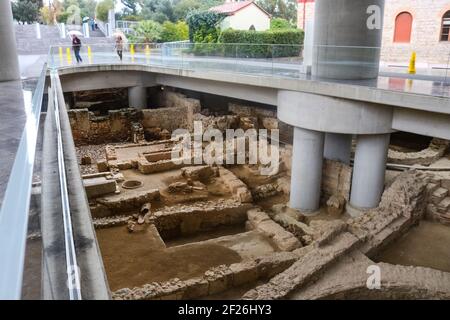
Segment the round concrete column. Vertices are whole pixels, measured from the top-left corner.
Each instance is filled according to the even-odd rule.
[[[369,209],[378,207],[384,187],[386,165],[388,148],[390,140],[390,134],[382,134],[380,135],[362,135],[358,136],[354,163],[350,203],[351,206],[357,209]]]
[[[344,134],[326,133],[325,137],[324,158],[326,159],[338,161],[348,165],[350,164],[351,149],[352,141],[352,135]]]
[[[128,88],[128,95],[129,107],[132,108],[143,109],[147,108],[147,88],[145,87],[135,86],[137,87],[132,87]]]
[[[293,153],[292,162],[291,183],[290,206],[303,212],[312,212],[319,209],[320,202],[321,188],[324,141],[325,134],[321,132],[303,129],[295,127],[294,132]]]
[[[11,1],[0,1],[0,81],[8,81],[20,79],[20,73],[17,53],[15,35],[11,5]]]
[[[314,37],[314,48],[312,74],[319,77],[337,79],[369,79],[378,77],[383,20],[385,0],[316,0],[315,8]]]

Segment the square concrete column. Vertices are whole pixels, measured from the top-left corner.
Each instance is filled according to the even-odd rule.
[[[377,207],[379,205],[384,187],[387,155],[390,139],[390,134],[380,134],[378,135],[362,135],[358,136],[354,163],[352,184],[350,201],[350,205],[357,209],[369,209]]]
[[[347,134],[326,133],[325,137],[324,158],[330,160],[338,161],[348,165],[350,164],[351,151],[352,141],[352,135]]]
[[[20,75],[18,59],[16,46],[15,33],[13,22],[11,3],[9,0],[0,1],[0,81],[11,81],[20,79]]]
[[[129,106],[130,108],[143,109],[147,108],[147,89],[146,87],[136,86],[137,87],[132,87],[128,88],[128,96]]]
[[[290,206],[305,213],[313,212],[319,209],[320,203],[322,175],[322,169],[324,149],[324,144],[325,134],[321,132],[303,129],[296,127],[294,129],[293,155],[292,160],[291,185]]]

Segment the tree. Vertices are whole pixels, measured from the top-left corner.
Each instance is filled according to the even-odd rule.
[[[202,5],[200,1],[198,0],[182,0],[178,2],[174,8],[174,12],[176,20],[182,20],[186,19],[187,16],[190,11],[200,9]]]
[[[161,41],[164,42],[168,42],[188,40],[189,38],[189,28],[187,24],[183,21],[180,21],[176,23],[173,23],[169,21],[167,21],[162,24],[163,29],[161,35]]]
[[[270,29],[290,29],[297,28],[287,20],[282,18],[273,18],[271,21]]]
[[[219,28],[219,24],[225,17],[225,15],[220,13],[208,11],[192,11],[187,15],[186,21],[189,26],[189,40],[196,42],[205,42],[209,43],[213,42],[217,42],[220,32]]]
[[[142,15],[144,19],[158,21],[156,22],[162,23],[165,21],[170,21],[175,22],[175,16],[174,11],[173,4],[171,0],[143,0],[142,7],[141,15]]]
[[[292,23],[296,21],[297,15],[297,0],[257,0],[257,4],[261,6],[264,10],[271,14],[273,18],[282,18]]]
[[[137,13],[139,3],[140,5],[140,0],[121,0],[121,3],[125,6],[124,13],[132,15],[136,15]]]
[[[161,39],[161,35],[163,30],[162,25],[157,22],[150,20],[143,20],[145,21],[140,21],[135,28],[135,37],[139,39],[139,41],[143,42],[144,43],[151,43],[159,41]]]
[[[114,1],[112,0],[103,0],[99,2],[96,7],[96,16],[99,20],[103,21],[107,21],[108,19],[108,14],[109,10],[114,8]]]
[[[34,1],[30,0],[19,0],[15,2],[10,3],[12,4],[12,10],[14,19],[20,22],[25,23],[32,23],[37,21],[38,20],[39,12],[39,8],[38,4]]]

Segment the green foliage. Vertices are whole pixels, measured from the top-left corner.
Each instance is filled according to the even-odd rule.
[[[137,15],[138,5],[140,2],[139,0],[120,0],[121,2],[125,7],[124,12],[128,13],[132,15]]]
[[[188,14],[192,11],[205,11],[214,6],[218,5],[223,4],[224,0],[179,0],[174,7],[174,12],[176,20],[185,20]]]
[[[60,23],[67,23],[67,20],[70,14],[69,12],[64,12],[57,17],[57,22]]]
[[[28,0],[18,0],[15,2],[11,2],[13,15],[14,19],[20,22],[25,23],[32,23],[38,20],[39,12],[39,5],[36,1]]]
[[[85,17],[91,17],[93,18],[95,16],[97,3],[96,0],[65,0],[63,4],[64,10],[67,11],[69,7],[73,6],[77,6],[80,10],[80,14],[82,18]]]
[[[96,9],[96,18],[102,21],[107,21],[108,19],[108,12],[109,10],[114,8],[114,1],[112,0],[102,0],[97,4]]]
[[[179,20],[186,19],[187,16],[191,11],[200,9],[202,5],[200,1],[198,0],[182,0],[178,2],[174,8],[174,10],[175,18]]]
[[[295,29],[296,27],[287,20],[282,18],[275,18],[271,20],[271,22],[270,29],[274,30],[275,29]]]
[[[228,29],[222,32],[219,41],[224,44],[224,54],[227,56],[261,58],[284,57],[299,56],[304,38],[304,33],[302,30],[294,29],[283,29],[264,31],[248,31]]]
[[[173,5],[171,0],[143,0],[142,5],[142,9],[141,14],[145,20],[153,20],[162,23],[166,21],[170,21],[175,22],[175,17]]]
[[[133,42],[152,43],[159,41],[161,37],[163,31],[163,27],[158,22],[151,20],[144,20],[139,22],[135,29],[135,35],[131,39]]]
[[[188,26],[184,21],[180,21],[176,23],[173,23],[169,21],[167,21],[162,24],[163,29],[161,35],[161,41],[164,42],[168,42],[179,41],[188,40],[189,34],[189,30]]]
[[[297,0],[257,0],[256,2],[274,18],[282,18],[292,23],[295,23],[297,16]]]
[[[208,43],[217,42],[220,32],[219,25],[221,21],[225,18],[224,14],[208,11],[193,11],[188,14],[186,20],[189,26],[189,39],[197,43]]]

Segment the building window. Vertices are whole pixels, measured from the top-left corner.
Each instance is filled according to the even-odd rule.
[[[411,36],[413,19],[412,15],[408,12],[401,12],[396,18],[395,23],[394,42],[399,43],[409,43],[411,40]]]
[[[441,39],[439,40],[444,41],[450,41],[449,34],[450,36],[450,11],[447,11],[444,15],[442,20],[442,24]]]

